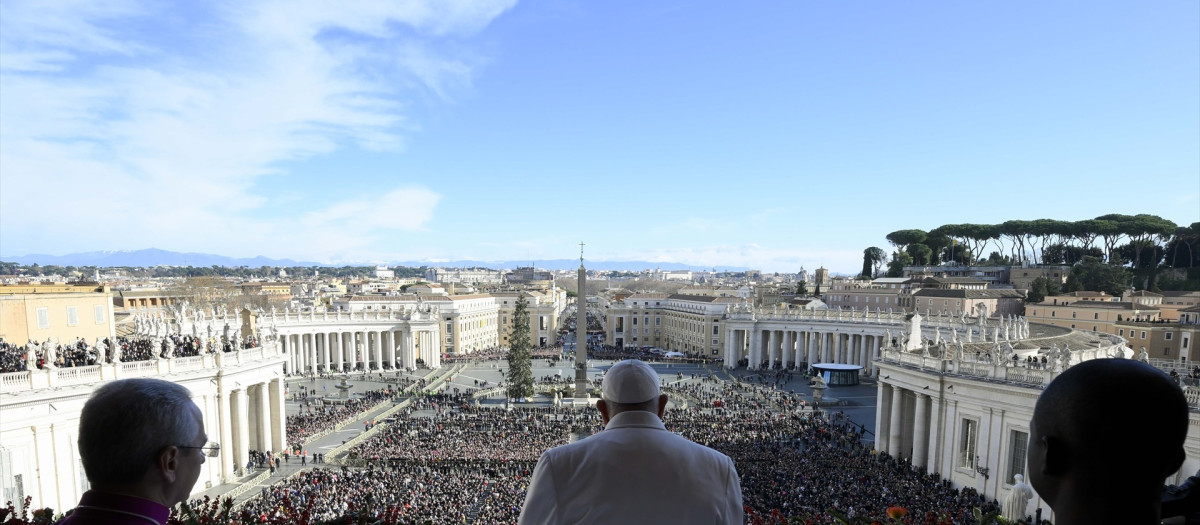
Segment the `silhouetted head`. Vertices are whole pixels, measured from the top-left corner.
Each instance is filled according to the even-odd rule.
[[[655,412],[661,419],[667,405],[667,396],[661,393],[659,376],[648,364],[639,360],[631,359],[618,362],[611,366],[602,382],[602,399],[597,402],[597,408],[600,412],[605,424],[615,415],[627,411],[642,411]]]
[[[1029,478],[1034,489],[1058,513],[1071,513],[1073,509],[1064,508],[1107,494],[1122,494],[1126,505],[1157,505],[1165,478],[1179,469],[1185,457],[1183,447],[1188,425],[1188,406],[1181,390],[1165,373],[1142,362],[1124,359],[1094,359],[1072,366],[1052,381],[1038,399],[1030,425]]]

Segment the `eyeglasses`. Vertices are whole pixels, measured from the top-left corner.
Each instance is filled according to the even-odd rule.
[[[203,446],[182,446],[184,445],[177,446],[177,448],[194,449],[200,449],[208,457],[218,457],[221,448],[219,444],[215,442],[208,442]]]

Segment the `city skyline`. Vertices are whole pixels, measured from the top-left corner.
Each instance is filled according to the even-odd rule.
[[[4,3],[0,23],[0,255],[147,249],[342,263],[424,260],[529,260],[570,258],[585,237],[589,260],[639,260],[791,272],[823,266],[840,273],[856,272],[868,245],[892,251],[884,237],[891,230],[1039,218],[1082,220],[1109,213],[1152,213],[1185,226],[1200,219],[1200,10],[1196,3],[1009,5],[764,5],[729,10],[725,4],[634,5],[495,1],[406,5],[362,4],[353,13],[326,6],[262,3],[166,6],[129,2],[113,6]],[[581,207],[594,220],[566,229]]]

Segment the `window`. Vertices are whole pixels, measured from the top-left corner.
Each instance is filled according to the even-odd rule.
[[[95,324],[104,324],[106,321],[106,314],[104,305],[95,305],[94,310]]]
[[[1166,356],[1170,356],[1170,348],[1168,347],[1164,347],[1163,351],[1164,349],[1163,355]]]
[[[1013,430],[1011,433],[1008,475],[1005,479],[1005,483],[1011,483],[1015,475],[1019,474],[1025,476],[1026,472],[1028,440],[1028,433],[1021,431]]]
[[[1077,317],[1076,314],[1076,312],[1072,312],[1071,316],[1073,319]]]
[[[1173,336],[1173,333],[1171,332],[1166,332],[1165,335],[1165,340],[1172,340]]]
[[[1146,331],[1141,331],[1141,339],[1146,339]]]
[[[713,327],[712,333],[713,331],[713,335],[718,335],[718,333],[719,327],[715,325]]]
[[[1098,320],[1098,313],[1094,313],[1094,319]]]
[[[50,324],[48,312],[48,307],[37,308],[37,318],[38,328],[43,329],[50,328]]]
[[[961,429],[960,433],[958,467],[965,469],[973,469],[975,465],[975,457],[978,421],[970,419],[961,419]]]
[[[1121,336],[1125,336],[1124,331],[1123,329],[1119,329],[1119,335]]]
[[[67,322],[68,326],[74,326],[78,325],[78,308],[70,305],[67,309]]]
[[[655,326],[659,326],[661,323],[660,324],[661,319],[657,317],[655,319]]]
[[[1182,340],[1181,347],[1183,349],[1187,349],[1190,341],[1190,338],[1189,338],[1185,336]]]

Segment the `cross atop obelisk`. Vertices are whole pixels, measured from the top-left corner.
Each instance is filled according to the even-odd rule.
[[[577,277],[577,299],[576,304],[577,308],[575,338],[575,366],[576,372],[575,383],[575,399],[587,400],[587,310],[586,287],[586,270],[584,266],[583,251],[585,245],[581,240],[580,247],[580,264]]]

